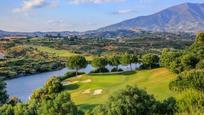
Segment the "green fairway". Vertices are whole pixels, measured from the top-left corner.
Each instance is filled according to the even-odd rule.
[[[69,56],[78,55],[75,53],[70,52],[72,51],[64,50],[58,50],[56,49],[43,46],[32,46],[34,47],[41,51],[51,53],[61,57],[71,57]],[[85,56],[87,60],[91,60],[94,58],[91,56]]]
[[[84,109],[88,109],[86,107],[90,108],[92,106],[99,104],[105,103],[108,97],[116,91],[120,89],[125,87],[127,85],[137,86],[140,88],[144,89],[149,93],[154,95],[157,99],[161,100],[167,98],[167,97],[175,95],[174,93],[169,90],[168,85],[171,80],[175,78],[176,74],[175,74],[164,68],[157,68],[159,69],[148,70],[144,70],[136,72],[119,74],[96,74],[84,75],[80,77],[76,78],[67,79],[67,81],[72,82],[72,84],[66,86],[66,88],[71,94],[73,100],[76,104],[81,106],[83,110]],[[94,95],[94,93],[98,93],[97,92],[102,94]]]

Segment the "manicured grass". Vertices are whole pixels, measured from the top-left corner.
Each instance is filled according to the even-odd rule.
[[[34,47],[41,51],[51,53],[61,57],[69,57],[74,55],[78,55],[75,53],[70,52],[72,51],[66,50],[58,50],[56,49],[43,46],[32,46]],[[94,58],[91,56],[85,56],[87,60],[91,60]]]
[[[65,86],[67,90],[71,93],[72,100],[84,110],[86,110],[98,104],[100,104],[105,103],[109,96],[113,94],[117,91],[123,88],[127,85],[138,86],[138,87],[146,90],[149,94],[153,94],[157,99],[162,100],[168,97],[176,95],[174,93],[169,90],[168,86],[169,82],[175,78],[176,76],[177,75],[164,68],[157,68],[159,69],[148,70],[144,70],[136,72],[127,73],[119,74],[95,74],[83,75],[82,77],[76,78],[71,78],[66,80],[70,82],[76,81],[80,82]],[[103,90],[102,94],[98,95],[93,95],[94,90],[98,90],[96,89],[101,89]],[[88,94],[81,93],[88,89],[90,89],[90,93]],[[83,83],[79,81],[84,81],[86,80],[91,80],[91,82],[87,83]]]

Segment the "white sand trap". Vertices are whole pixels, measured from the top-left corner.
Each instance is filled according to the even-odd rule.
[[[91,89],[88,89],[84,91],[83,90],[82,94],[87,94],[91,93]]]
[[[102,94],[103,89],[102,91],[102,89],[98,89],[94,91],[93,95],[98,95]]]
[[[80,82],[78,81],[74,81],[70,82],[70,84],[74,84]]]
[[[77,78],[79,78],[84,77],[82,75],[78,75]]]
[[[93,81],[90,79],[88,79],[80,82],[84,83],[88,83]]]

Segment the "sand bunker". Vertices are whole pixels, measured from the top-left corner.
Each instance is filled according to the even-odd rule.
[[[102,89],[98,89],[94,91],[93,95],[98,95],[102,94],[103,89],[102,91]]]
[[[79,78],[84,77],[82,75],[78,75],[77,78]]]
[[[87,94],[91,93],[91,89],[88,89],[84,91],[83,90],[82,94]]]
[[[67,83],[69,84],[73,84],[81,82],[82,83],[88,83],[93,81],[90,79],[86,79],[88,80],[80,81],[72,81]]]
[[[74,84],[80,82],[78,81],[74,81],[70,82],[70,84]]]
[[[91,79],[88,79],[80,82],[84,83],[88,83],[92,81]]]

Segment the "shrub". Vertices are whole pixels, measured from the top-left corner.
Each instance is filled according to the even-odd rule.
[[[202,70],[191,70],[191,71],[180,73],[177,77],[177,79],[173,81],[169,84],[170,88],[170,89],[174,90],[178,90],[180,91],[190,88],[192,88],[197,90],[204,91],[204,71]]]
[[[1,115],[14,115],[14,108],[11,106],[13,105],[5,104],[4,105],[0,107],[0,111]]]
[[[182,65],[186,68],[184,69],[191,69],[195,68],[196,64],[199,62],[199,58],[198,60],[194,55],[190,54],[186,54],[188,55],[184,55],[181,57],[181,61]]]
[[[181,94],[176,97],[177,101],[177,105],[176,103],[178,110],[178,112],[181,113],[195,114],[195,112],[203,113],[204,111],[204,94],[202,92],[191,89],[187,90],[186,90],[180,93]]]
[[[196,69],[204,69],[204,60],[200,60],[198,64],[197,62]]]
[[[44,87],[45,91],[49,94],[54,93],[59,93],[61,90],[62,92],[63,86],[61,82],[60,78],[56,77],[52,77],[45,83]]]

